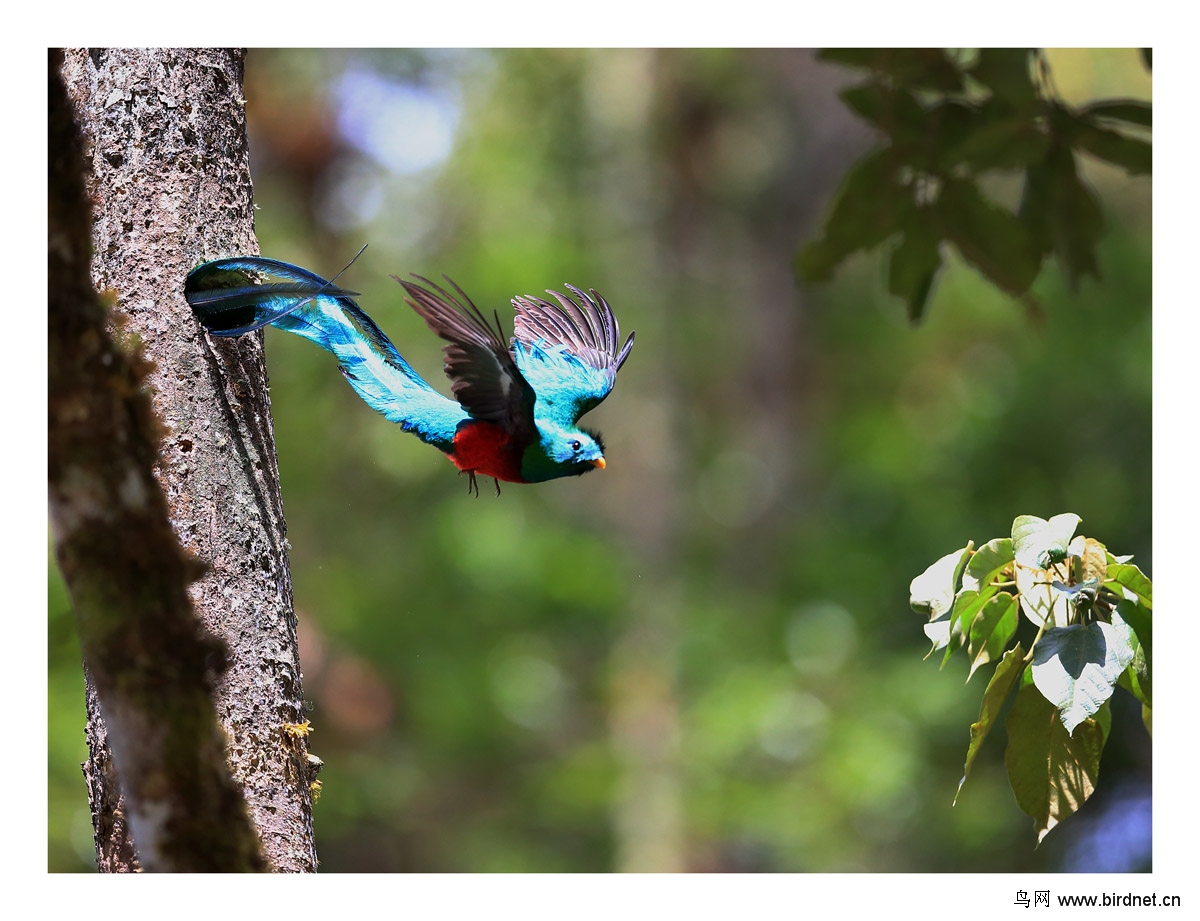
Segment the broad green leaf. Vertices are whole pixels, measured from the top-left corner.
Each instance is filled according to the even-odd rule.
[[[896,153],[890,148],[883,148],[865,156],[850,169],[838,190],[832,210],[824,225],[822,237],[802,249],[796,261],[797,270],[806,282],[828,281],[838,264],[853,252],[871,249],[900,229],[907,221],[913,207],[911,190],[898,181]]]
[[[1152,687],[1152,613],[1139,603],[1125,599],[1119,602],[1112,616],[1113,625],[1119,629],[1123,627],[1130,631],[1135,655],[1122,677],[1121,683],[1142,703],[1143,720],[1148,731],[1151,731]]]
[[[1051,182],[1049,188],[1049,226],[1056,254],[1072,291],[1078,291],[1078,281],[1085,275],[1100,278],[1094,249],[1104,230],[1103,214],[1096,196],[1078,175],[1074,155],[1068,147],[1055,146],[1048,157],[1047,165],[1051,172]]]
[[[961,71],[942,49],[894,48],[890,49],[824,49],[817,54],[819,59],[848,66],[867,68],[888,75],[899,85],[915,88],[948,91],[959,91],[964,87]]]
[[[1018,565],[1034,569],[1047,569],[1052,562],[1058,562],[1066,557],[1068,545],[1081,519],[1072,513],[1064,513],[1053,517],[1048,521],[1032,515],[1017,516],[1012,525],[1012,542],[1014,557]]]
[[[978,668],[998,658],[1014,635],[1018,624],[1017,597],[1004,593],[1000,593],[992,597],[986,602],[972,622],[968,636],[968,655],[971,660],[968,682]]]
[[[924,631],[933,644],[931,649],[924,658],[928,659],[932,653],[947,646],[950,642],[951,620],[951,612],[947,611],[941,615],[923,626]]]
[[[1051,142],[1030,116],[1009,114],[980,123],[960,141],[939,154],[938,162],[948,168],[962,163],[976,171],[995,169],[1023,169],[1027,164],[1042,161]]]
[[[900,243],[893,251],[890,262],[888,284],[889,292],[905,300],[909,319],[915,323],[923,316],[927,300],[937,273],[941,267],[940,240],[927,222],[922,222],[919,215],[905,230]]]
[[[1122,168],[1131,174],[1150,173],[1153,163],[1153,150],[1149,142],[1110,130],[1095,124],[1081,122],[1074,134],[1074,143],[1092,155]]]
[[[950,643],[942,663],[943,667],[951,654],[966,643],[975,619],[983,607],[999,590],[993,585],[985,585],[981,592],[964,587],[956,596],[950,619]]]
[[[925,110],[911,92],[894,86],[886,86],[874,80],[843,90],[839,95],[850,109],[878,127],[893,138],[904,141],[920,138],[925,130]]]
[[[972,181],[954,178],[945,181],[935,207],[942,235],[953,243],[965,259],[994,283],[1011,294],[1018,295],[1026,292],[1038,274],[1041,260],[1025,226],[1014,214],[984,196]]]
[[[974,78],[989,87],[996,98],[1015,107],[1033,106],[1037,101],[1037,91],[1033,83],[1030,66],[1032,49],[1000,48],[980,48],[978,61],[970,72]]]
[[[920,575],[914,578],[910,585],[910,606],[918,613],[927,615],[931,620],[935,620],[953,607],[955,595],[971,552],[972,544],[968,543],[966,547],[946,555],[931,565]]]
[[[1107,578],[1107,562],[1108,554],[1105,546],[1096,540],[1079,535],[1072,540],[1067,549],[1068,557],[1072,559],[1073,578],[1078,582],[1094,580],[1102,584]]]
[[[986,116],[977,105],[950,99],[943,99],[926,110],[926,120],[928,131],[925,148],[914,152],[914,159],[930,155],[933,173],[942,174],[959,161],[950,153],[979,130],[986,120]]]
[[[1053,230],[1051,224],[1052,202],[1052,189],[1055,179],[1055,173],[1049,163],[1052,156],[1048,155],[1045,161],[1038,163],[1030,163],[1026,170],[1021,202],[1018,211],[1018,218],[1025,227],[1033,247],[1040,258],[1053,251],[1054,247]]]
[[[1152,609],[1152,583],[1135,564],[1126,562],[1111,564],[1107,567],[1107,578],[1106,587],[1112,588],[1114,583],[1134,593],[1146,608]]]
[[[1039,844],[1050,830],[1077,810],[1094,791],[1106,736],[1103,716],[1083,722],[1075,734],[1068,734],[1055,709],[1034,687],[1025,686],[1019,692],[1005,723],[1008,739],[1005,760],[1011,786],[1020,808],[1034,818]]]
[[[1040,627],[1044,624],[1066,626],[1070,621],[1070,607],[1068,596],[1054,588],[1053,583],[1068,578],[1067,565],[1058,563],[1050,570],[1034,569],[1018,565],[1015,570],[1015,580],[1020,596],[1021,608],[1030,621]]]
[[[979,548],[970,558],[962,575],[962,586],[977,591],[995,579],[1014,559],[1012,541],[1008,538],[995,538]]]
[[[1151,103],[1139,100],[1125,99],[1114,99],[1094,103],[1084,107],[1079,111],[1080,115],[1086,118],[1098,118],[1118,120],[1148,128],[1152,126],[1152,108]]]
[[[1015,647],[1007,652],[997,666],[985,690],[982,701],[979,718],[970,728],[970,740],[964,767],[964,773],[955,795],[955,803],[968,776],[974,761],[999,713],[1022,673],[1024,666],[1023,658],[1025,651],[1019,642]]]
[[[1085,626],[1078,624],[1048,629],[1034,647],[1031,669],[1034,682],[1041,694],[1057,708],[1067,733],[1071,735],[1082,722],[1095,714],[1111,695],[1120,676],[1133,659],[1134,653],[1127,631],[1104,622],[1094,622]]]

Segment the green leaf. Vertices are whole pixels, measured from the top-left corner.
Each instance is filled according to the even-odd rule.
[[[1144,65],[1148,71],[1152,69],[1152,48],[1141,48],[1140,52]]]
[[[1085,720],[1074,735],[1068,734],[1052,705],[1033,686],[1020,689],[1006,722],[1008,741],[1005,758],[1010,784],[1020,808],[1034,819],[1039,844],[1053,827],[1075,812],[1091,796],[1097,782],[1101,755],[1107,735],[1103,718]]]
[[[932,647],[924,658],[928,659],[932,653],[947,646],[950,641],[952,614],[948,611],[933,620],[923,625],[923,629],[928,638],[932,641]]]
[[[1017,597],[1002,592],[990,598],[981,609],[970,626],[968,637],[968,655],[971,660],[968,682],[978,668],[998,658],[1014,635],[1018,624]]]
[[[1112,588],[1114,584],[1119,587],[1115,589],[1120,595],[1120,586],[1135,594],[1145,607],[1152,610],[1152,583],[1134,563],[1111,563],[1107,568],[1107,581],[1104,586]]]
[[[1111,695],[1120,676],[1133,659],[1134,653],[1127,631],[1103,622],[1094,622],[1085,626],[1077,624],[1048,629],[1034,648],[1031,669],[1035,685],[1045,698],[1057,708],[1069,736],[1078,725],[1095,714]]]
[[[1073,579],[1077,582],[1090,581],[1094,580],[1102,584],[1107,578],[1107,559],[1109,555],[1104,545],[1098,541],[1079,535],[1072,540],[1067,548],[1068,558],[1072,560]]]
[[[1152,170],[1152,145],[1147,141],[1122,134],[1096,124],[1079,120],[1073,133],[1074,144],[1096,157],[1121,167],[1131,174],[1149,174]]]
[[[906,229],[899,245],[894,249],[890,260],[888,285],[890,293],[905,299],[909,319],[915,323],[921,319],[935,278],[941,266],[940,240],[928,223],[922,222],[918,210],[917,217]]]
[[[965,259],[995,284],[1012,295],[1025,294],[1040,270],[1040,256],[1024,224],[1012,213],[983,196],[973,182],[963,179],[947,179],[944,184],[935,206],[942,234],[953,243]]]
[[[1126,599],[1119,602],[1112,616],[1112,624],[1119,629],[1123,627],[1129,630],[1134,648],[1134,656],[1127,670],[1123,673],[1121,682],[1143,705],[1143,717],[1147,730],[1151,731],[1150,716],[1152,705],[1152,613],[1137,602]]]
[[[1138,100],[1126,99],[1124,100],[1107,100],[1091,104],[1079,110],[1080,116],[1087,118],[1097,118],[1117,120],[1148,128],[1152,127],[1152,107],[1150,103]]]
[[[1024,169],[1029,163],[1043,160],[1051,141],[1030,116],[1006,114],[990,118],[978,124],[957,143],[946,148],[937,161],[946,169],[963,164],[976,171],[992,169]]]
[[[942,49],[899,48],[895,49],[824,49],[818,53],[818,59],[854,67],[867,68],[891,77],[897,84],[916,89],[926,89],[956,92],[963,88],[963,78],[960,70]]]
[[[870,249],[902,228],[913,208],[912,191],[897,180],[895,153],[891,147],[880,149],[860,159],[848,173],[840,186],[831,212],[824,225],[822,237],[802,249],[797,259],[796,267],[803,280],[810,282],[827,281],[839,263],[855,251]]]
[[[970,558],[962,575],[962,586],[977,591],[995,579],[1014,559],[1012,541],[1008,538],[995,538],[979,548]]]
[[[1048,521],[1032,515],[1022,515],[1014,519],[1012,530],[1012,543],[1014,556],[1018,565],[1036,569],[1046,569],[1053,562],[1066,558],[1068,545],[1081,519],[1073,513],[1064,513],[1053,517]]]
[[[953,607],[955,596],[972,550],[970,541],[967,546],[944,556],[930,566],[910,583],[910,605],[915,612],[927,615],[931,621],[938,619]]]
[[[1032,79],[1030,64],[1033,49],[995,48],[980,49],[978,61],[970,72],[975,79],[989,87],[996,98],[1014,107],[1031,107],[1037,102],[1038,94]]]
[[[885,132],[894,139],[909,141],[923,137],[925,129],[926,111],[911,92],[892,86],[886,86],[874,80],[841,91],[840,96],[850,109]]]
[[[1074,155],[1068,147],[1055,147],[1048,158],[1047,165],[1052,174],[1049,189],[1049,229],[1055,252],[1062,266],[1070,288],[1073,292],[1077,290],[1079,280],[1085,275],[1100,278],[1095,255],[1095,247],[1104,230],[1103,214],[1096,196],[1078,175]]]
[[[950,633],[949,644],[942,663],[942,668],[955,651],[966,643],[975,619],[985,604],[997,593],[998,589],[992,585],[987,585],[980,591],[964,588],[956,596],[950,619]]]
[[[970,740],[964,766],[964,773],[955,795],[955,803],[968,776],[973,763],[1000,711],[1021,675],[1024,668],[1023,658],[1025,651],[1019,642],[1015,647],[1007,652],[997,666],[985,690],[982,700],[979,719],[970,726]]]

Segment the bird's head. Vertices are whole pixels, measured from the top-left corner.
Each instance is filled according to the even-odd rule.
[[[595,469],[604,469],[606,465],[603,442],[599,432],[575,426],[567,428],[543,421],[538,424],[540,439],[528,448],[522,462],[522,473],[527,481],[534,482],[568,476],[577,476]]]

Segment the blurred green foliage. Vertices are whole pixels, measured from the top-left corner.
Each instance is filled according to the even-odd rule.
[[[905,300],[910,320],[920,320],[942,263],[941,242],[946,242],[998,287],[1040,309],[1028,292],[1046,256],[1054,255],[1074,292],[1083,276],[1101,277],[1094,249],[1104,230],[1102,210],[1096,195],[1078,172],[1078,155],[1087,154],[1139,176],[1151,171],[1151,103],[1127,98],[1107,99],[1072,107],[1060,96],[1044,49],[992,48],[951,51],[911,49],[832,49],[821,52],[821,59],[868,71],[870,78],[839,93],[846,104],[881,134],[881,144],[848,171],[820,238],[803,248],[796,262],[802,276],[810,282],[827,280],[846,256],[900,235],[890,254],[889,291]],[[996,171],[1021,174],[1021,198],[1015,213],[985,193],[979,180]]]
[[[833,285],[797,289],[790,265],[872,136],[838,99],[847,72],[801,51],[624,51],[250,52],[246,87],[261,251],[329,275],[366,242],[371,246],[343,280],[416,369],[442,389],[440,344],[405,304],[389,273],[451,274],[484,310],[567,281],[602,292],[638,343],[612,396],[586,420],[605,433],[609,468],[586,477],[469,498],[447,461],[365,408],[318,348],[273,330],[266,337],[313,748],[326,764],[315,821],[324,871],[726,870],[1015,871],[1081,867],[1074,856],[1123,791],[1149,792],[1149,743],[1136,711],[1117,708],[1096,796],[1035,852],[991,738],[956,806],[950,805],[978,702],[961,690],[967,669],[931,669],[905,593],[913,574],[972,534],[1003,532],[1016,512],[1071,509],[1150,572],[1150,194],[1146,180],[1082,159],[1112,229],[1096,245],[1104,283],[1085,277],[1074,297],[1057,273],[1042,273],[1032,288],[1046,309],[1040,328],[949,251],[919,331],[890,302],[883,257],[852,256]],[[50,867],[88,870],[81,678],[66,600],[51,582]],[[1079,52],[1053,62],[1059,90],[1083,103],[1098,94],[1149,97],[1149,80],[1136,56]],[[432,150],[452,127],[448,156],[415,170],[388,159],[396,145]]]

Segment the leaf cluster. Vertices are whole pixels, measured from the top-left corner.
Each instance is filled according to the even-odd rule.
[[[1073,292],[1084,275],[1099,276],[1095,247],[1105,228],[1099,200],[1079,174],[1076,155],[1083,152],[1138,175],[1151,172],[1151,105],[1140,101],[1113,98],[1075,109],[1057,97],[1044,56],[1037,49],[983,49],[966,65],[941,49],[830,49],[819,53],[822,59],[871,72],[868,79],[841,92],[843,102],[880,132],[880,144],[852,167],[843,180],[819,238],[802,248],[795,263],[800,277],[810,283],[829,280],[837,266],[852,254],[894,239],[888,266],[888,291],[904,300],[913,323],[923,316],[933,284],[943,264],[943,243],[949,243],[994,285],[1015,297],[1026,297],[1046,257],[1055,255]],[[1013,212],[983,193],[980,178],[993,172],[1022,174],[1023,186],[1019,207]]]
[[[964,649],[971,665],[967,681],[984,665],[997,664],[985,690],[978,720],[972,724],[960,792],[982,745],[1009,698],[1016,696],[1005,723],[1008,741],[1005,763],[1018,805],[1035,819],[1039,841],[1061,820],[1074,813],[1094,789],[1111,719],[1108,701],[1119,683],[1140,701],[1146,729],[1151,731],[1152,584],[1129,557],[1114,557],[1101,542],[1075,533],[1080,517],[1067,512],[1046,520],[1028,514],[1014,519],[1010,537],[993,539],[976,549],[972,542],[935,562],[910,583],[910,606],[929,617],[924,629],[945,665],[954,653]],[[1038,630],[1028,649],[1015,640],[1022,613]]]

